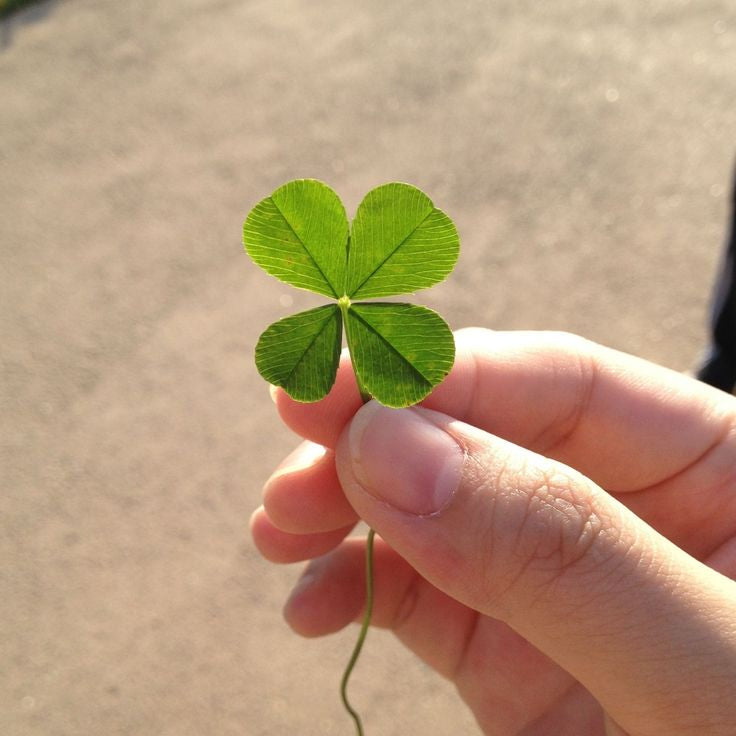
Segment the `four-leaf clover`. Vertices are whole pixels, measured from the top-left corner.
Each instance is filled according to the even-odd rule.
[[[243,232],[244,245],[251,258],[268,273],[289,284],[329,297],[337,302],[285,317],[266,329],[256,347],[256,366],[263,377],[298,401],[311,402],[324,398],[334,383],[341,349],[343,325],[359,388],[389,407],[405,407],[422,400],[447,375],[454,361],[454,341],[450,329],[438,314],[427,308],[404,303],[355,301],[409,293],[441,282],[455,266],[460,244],[454,223],[420,190],[404,183],[389,183],[371,190],[360,203],[351,226],[338,195],[324,183],[309,178],[287,182],[255,206],[246,219]]]

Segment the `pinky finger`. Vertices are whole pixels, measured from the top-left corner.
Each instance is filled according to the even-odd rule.
[[[259,507],[253,514],[250,521],[250,530],[255,545],[258,550],[267,560],[277,563],[290,563],[302,561],[322,556],[339,545],[352,529],[352,525],[343,528],[321,533],[301,535],[284,532],[273,525],[263,508]]]

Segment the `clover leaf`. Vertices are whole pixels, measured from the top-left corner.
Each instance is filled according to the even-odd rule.
[[[442,281],[452,270],[458,257],[459,241],[454,224],[422,191],[405,183],[389,183],[370,190],[359,206],[351,227],[338,195],[324,183],[309,178],[286,183],[256,205],[246,219],[243,230],[244,247],[256,264],[281,281],[334,299],[337,303],[298,313],[273,323],[261,336],[256,347],[256,366],[263,377],[298,401],[311,402],[324,398],[334,383],[341,349],[343,326],[360,391],[391,407],[404,407],[419,402],[447,375],[454,361],[454,340],[448,325],[432,310],[411,304],[379,302],[358,303],[354,300],[410,293]]]
[[[421,401],[448,373],[454,361],[455,346],[451,331],[439,315],[427,308],[404,303],[359,302],[355,300],[408,293],[440,283],[452,270],[458,257],[459,239],[452,221],[420,190],[404,183],[389,183],[369,191],[359,206],[351,227],[338,195],[322,182],[305,178],[284,184],[252,209],[244,223],[243,240],[247,252],[260,267],[285,283],[332,298],[337,302],[291,315],[272,324],[262,333],[256,347],[256,364],[261,375],[299,401],[310,402],[323,398],[333,386],[339,361],[344,328],[357,383],[364,401],[374,398],[390,407],[405,407]],[[355,723],[357,736],[364,735],[361,719],[347,698],[347,682],[360,654],[371,619],[373,602],[373,544],[375,533],[371,528],[366,539],[366,600],[361,631],[341,681],[341,700]]]

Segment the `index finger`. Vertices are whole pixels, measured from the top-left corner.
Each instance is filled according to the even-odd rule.
[[[658,484],[699,460],[736,426],[736,400],[685,375],[566,333],[540,332],[495,332],[475,327],[456,332],[456,361],[448,377],[421,405],[457,418],[514,443],[570,465],[610,491],[632,491]],[[349,358],[344,352],[334,388],[324,400],[313,404],[299,404],[279,390],[275,396],[279,413],[286,424],[303,437],[333,449],[342,430],[361,404]]]

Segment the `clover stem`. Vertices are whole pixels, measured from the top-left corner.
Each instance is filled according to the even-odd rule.
[[[353,359],[353,346],[349,320],[348,315],[351,304],[351,300],[347,295],[343,295],[337,302],[341,312],[348,348],[351,358],[353,364],[356,381],[362,402],[365,404],[373,398],[362,382],[360,377],[355,369],[355,362]]]
[[[374,596],[373,551],[375,533],[374,529],[369,529],[366,542],[365,559],[365,588],[366,594],[364,612],[359,635],[341,679],[340,694],[344,706],[354,722],[357,736],[365,736],[360,716],[350,703],[348,698],[347,691],[348,682],[359,657],[371,622]],[[350,301],[348,297],[344,296],[338,302],[342,313],[349,350],[352,359],[353,351],[347,317]],[[363,403],[369,402],[373,398],[363,384],[356,371],[354,371],[359,392]]]
[[[374,529],[369,529],[366,544],[365,569],[366,573],[366,600],[363,618],[359,635],[348,663],[341,680],[340,692],[343,704],[355,723],[357,736],[365,736],[360,717],[350,703],[347,696],[347,689],[348,681],[357,661],[364,643],[369,627],[372,615],[373,603],[373,545],[375,534]]]

